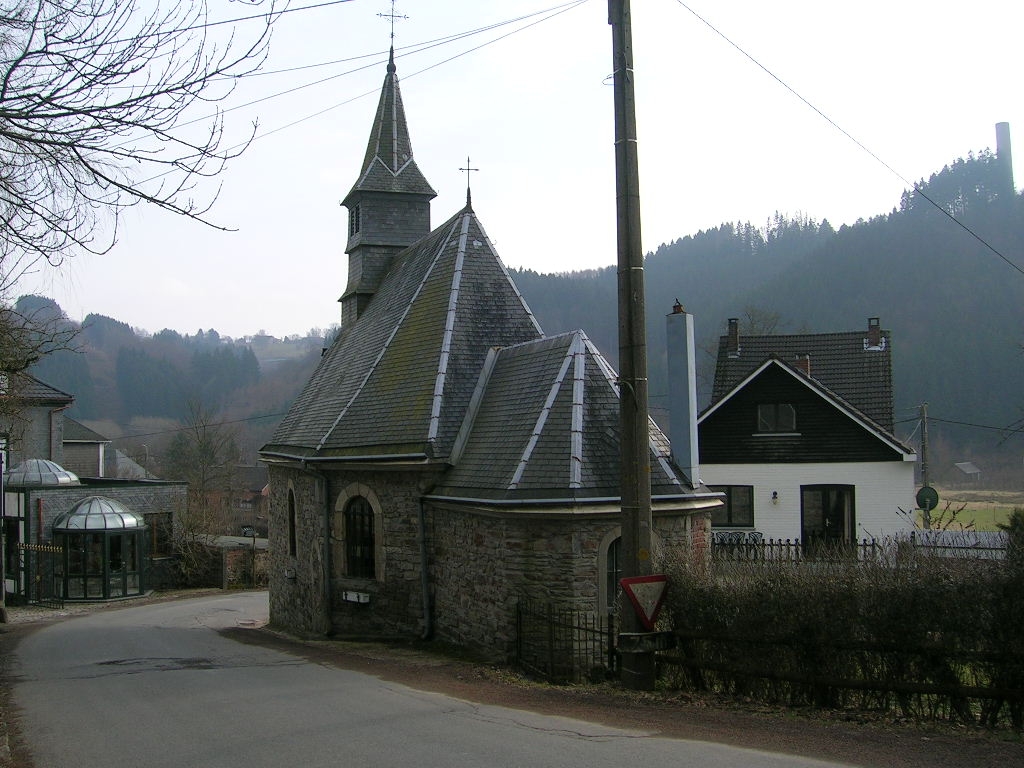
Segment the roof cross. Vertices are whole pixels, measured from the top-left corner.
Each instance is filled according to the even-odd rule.
[[[391,12],[386,14],[384,13],[377,13],[378,17],[390,19],[390,36],[392,47],[394,43],[394,25],[396,19],[408,19],[408,16],[404,15],[395,15],[395,0],[390,0],[391,6]]]
[[[467,207],[471,207],[470,175],[471,172],[480,170],[477,168],[471,167],[470,161],[470,157],[467,155],[466,167],[458,169],[467,174]]]

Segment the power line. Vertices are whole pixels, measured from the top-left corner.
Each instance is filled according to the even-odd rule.
[[[944,207],[931,198],[920,186],[909,180],[830,117],[721,31],[682,0],[675,0],[678,4],[793,95],[897,178],[913,189],[924,199],[1018,273],[1024,276],[1024,269],[1015,263],[973,230],[955,217]]]
[[[584,4],[589,0],[573,0],[568,2],[516,18],[448,36],[403,47],[398,58],[413,54],[512,24],[539,16],[543,17],[488,41],[403,76],[404,81],[481,49],[553,18]],[[180,123],[178,127],[183,127],[215,118],[227,113],[252,106],[379,65],[382,61],[378,59],[365,65],[231,107],[220,110],[217,114],[204,116]],[[328,112],[379,92],[379,88],[374,88],[283,125],[254,135],[247,141],[225,148],[223,152],[230,152],[247,144],[280,132],[320,116]],[[176,169],[170,169],[162,173],[154,175],[139,183],[147,183],[174,173]],[[377,53],[340,60],[334,63],[344,63],[383,54]],[[320,65],[307,65],[311,68]]]
[[[198,425],[193,425],[145,433],[122,435],[110,438],[111,441],[120,440],[128,440],[146,437],[161,436],[194,430]],[[205,424],[200,426],[204,428],[222,427],[229,425],[285,416],[286,412],[268,414]]]

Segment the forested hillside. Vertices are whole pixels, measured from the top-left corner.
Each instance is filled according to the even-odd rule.
[[[47,298],[31,296],[20,298],[16,309],[24,315],[38,318],[45,316],[78,330],[72,348],[47,355],[32,371],[33,375],[75,397],[75,403],[68,415],[93,427],[109,438],[137,437],[117,440],[118,448],[144,441],[150,457],[159,455],[160,448],[198,408],[218,420],[232,422],[244,462],[255,462],[255,453],[285,411],[316,364],[325,341],[323,332],[315,328],[305,336],[280,340],[261,334],[241,340],[224,339],[213,329],[189,335],[166,329],[152,335],[133,329],[124,322],[99,314],[89,314],[79,326],[65,318],[59,306]]]
[[[835,230],[806,216],[777,216],[763,227],[730,223],[663,245],[645,259],[652,412],[657,416],[666,389],[664,319],[676,298],[696,317],[699,354],[699,397],[704,405],[710,392],[713,353],[728,318],[738,317],[745,332],[826,332],[866,328],[868,317],[880,316],[883,327],[893,332],[897,420],[906,438],[915,428],[918,405],[928,401],[936,455],[948,462],[979,458],[1020,469],[1024,435],[1008,436],[998,431],[947,423],[1005,427],[1024,417],[1024,373],[1022,309],[1024,300],[1024,197],[1002,194],[1001,169],[989,151],[949,165],[894,203],[893,212]],[[615,268],[555,276],[516,271],[513,275],[547,333],[582,327],[613,362],[617,356]]]

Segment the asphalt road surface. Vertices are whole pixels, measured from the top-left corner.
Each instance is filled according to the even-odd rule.
[[[264,592],[213,596],[95,613],[49,625],[23,637],[10,660],[14,681],[11,698],[18,715],[19,739],[36,768],[139,768],[152,766],[351,767],[416,766],[420,768],[586,766],[592,768],[635,766],[741,766],[753,768],[842,765],[834,763],[704,742],[654,736],[646,732],[490,705],[423,691],[361,672],[338,668],[285,650],[232,640],[222,630],[259,626],[267,619],[267,597]]]

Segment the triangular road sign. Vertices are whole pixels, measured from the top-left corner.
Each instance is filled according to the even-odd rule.
[[[638,617],[645,628],[649,631],[653,631],[667,591],[667,575],[661,575],[629,577],[620,579],[620,584],[636,611]]]

